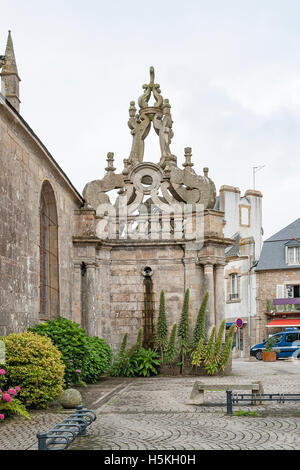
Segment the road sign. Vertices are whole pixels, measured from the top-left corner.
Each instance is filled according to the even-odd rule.
[[[240,318],[239,317],[236,321],[236,325],[239,329],[240,328],[243,326],[243,320]]]

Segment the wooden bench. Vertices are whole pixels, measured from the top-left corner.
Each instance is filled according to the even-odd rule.
[[[242,391],[246,390],[246,391],[250,390],[252,394],[257,394],[264,393],[263,388],[261,382],[253,382],[250,384],[223,384],[205,383],[200,381],[196,381],[193,387],[189,400],[187,404],[194,405],[204,405],[204,391],[220,391],[235,390]]]

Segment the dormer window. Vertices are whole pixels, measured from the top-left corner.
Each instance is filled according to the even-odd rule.
[[[300,240],[298,239],[293,239],[295,240],[290,240],[286,245],[286,263],[289,265],[300,265]]]

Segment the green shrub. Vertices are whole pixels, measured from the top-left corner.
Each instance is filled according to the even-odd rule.
[[[208,342],[205,344],[203,338],[200,338],[197,347],[193,352],[191,356],[192,358],[192,365],[197,366],[203,365],[208,375],[213,375],[222,370],[224,370],[230,357],[235,324],[233,324],[229,330],[226,338],[225,345],[222,344],[223,337],[225,329],[225,321],[224,319],[220,326],[216,340],[215,337],[216,327],[214,326],[211,332]]]
[[[85,364],[81,374],[81,379],[87,383],[94,383],[98,380],[100,376],[108,372],[110,368],[111,363],[112,359],[112,353],[111,349],[104,339],[96,337],[87,337],[88,345],[89,349],[88,358],[87,362]]]
[[[184,358],[190,347],[189,342],[189,298],[190,292],[188,288],[185,293],[183,306],[177,334],[179,340],[178,351],[180,360],[184,365]]]
[[[201,304],[196,321],[196,322],[193,334],[193,343],[197,345],[198,344],[200,339],[203,338],[203,341],[205,341],[206,332],[205,329],[205,320],[209,295],[209,294],[210,293],[206,292],[201,303]]]
[[[62,360],[61,352],[54,346],[49,338],[40,336],[31,332],[14,334],[1,338],[4,341],[6,350],[6,364],[0,367],[5,368],[6,374],[6,388],[17,386],[21,388],[18,398],[26,407],[37,408],[45,408],[48,402],[55,399],[62,392],[64,384],[64,375],[65,367]]]
[[[135,369],[135,375],[141,376],[148,377],[152,375],[157,375],[159,366],[160,366],[160,362],[158,354],[154,350],[141,348],[136,354],[134,359],[136,364]]]
[[[104,340],[96,337],[91,338],[87,336],[86,332],[77,324],[65,318],[59,317],[55,320],[51,320],[36,326],[30,330],[43,336],[47,335],[52,341],[55,346],[61,351],[63,360],[65,365],[65,380],[67,385],[71,384],[78,385],[86,383],[93,383],[103,374],[109,370],[112,356],[111,349]]]
[[[139,350],[135,350],[134,352],[126,351],[122,356],[118,356],[115,361],[112,368],[111,373],[112,376],[121,376],[125,377],[146,376],[155,375],[158,373],[158,369],[160,365],[159,357],[157,353],[150,349],[145,350],[142,346]]]
[[[118,353],[113,363],[111,370],[111,376],[120,376],[127,377],[156,375],[160,362],[157,353],[150,349],[145,350],[142,346],[142,335],[143,331],[141,327],[138,333],[136,343],[128,349],[126,351],[127,337],[127,332],[124,336]]]
[[[158,318],[155,339],[155,349],[160,351],[160,354],[163,362],[163,355],[164,349],[166,346],[168,338],[168,328],[166,319],[165,302],[165,297],[163,289],[160,294],[160,301]]]
[[[170,335],[165,351],[164,358],[165,363],[169,364],[174,362],[177,355],[176,344],[176,337],[177,325],[178,324],[174,323]]]

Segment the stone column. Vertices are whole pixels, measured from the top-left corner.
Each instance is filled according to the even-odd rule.
[[[81,300],[81,263],[75,263],[74,266],[73,276],[72,295],[72,320],[79,324],[82,325],[82,321]]]
[[[215,306],[214,283],[214,269],[213,264],[205,264],[204,267],[204,273],[205,291],[208,291],[209,295],[207,307],[206,324],[206,329],[208,338],[211,333],[212,329],[215,324]]]
[[[86,331],[89,336],[96,336],[96,294],[95,275],[96,263],[86,263],[86,300],[85,302],[86,312],[84,312],[85,317]]]
[[[215,268],[215,311],[216,329],[217,333],[222,322],[225,318],[225,314],[224,279],[224,265],[219,264]],[[223,340],[225,340],[225,331]]]

